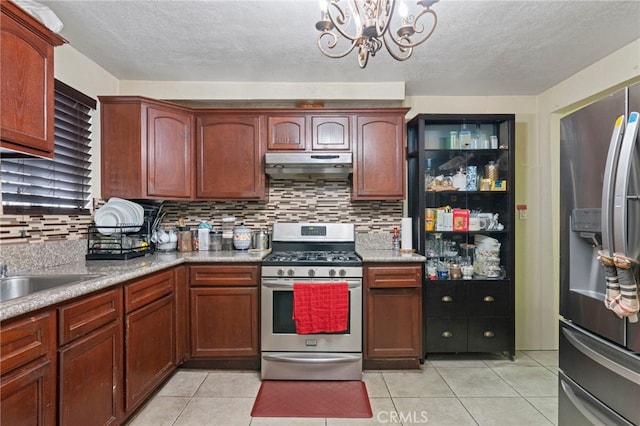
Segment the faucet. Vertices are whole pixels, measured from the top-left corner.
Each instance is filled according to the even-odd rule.
[[[8,272],[7,267],[7,265],[3,263],[4,264],[0,264],[0,278],[4,278],[7,277]]]

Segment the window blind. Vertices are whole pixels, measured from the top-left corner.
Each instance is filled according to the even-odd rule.
[[[54,159],[46,159],[22,157],[18,158],[3,158],[0,162],[0,174],[2,189],[2,201],[4,214],[90,214],[89,208],[91,189],[91,157],[90,152],[92,112],[96,109],[96,101],[56,79],[55,84],[54,118],[55,124]]]

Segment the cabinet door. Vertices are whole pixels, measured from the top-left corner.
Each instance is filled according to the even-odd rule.
[[[264,145],[263,127],[259,116],[229,116],[207,115],[198,118],[197,157],[197,173],[196,196],[200,199],[220,200],[249,199],[259,200],[265,198],[265,176],[263,167]]]
[[[122,414],[122,361],[123,347],[121,322],[114,322],[82,338],[76,340],[59,350],[59,420],[61,425],[101,425],[118,424]]]
[[[393,115],[361,115],[357,117],[357,124],[356,151],[354,169],[354,184],[353,200],[399,200],[405,198],[405,128],[403,115],[395,114]]]
[[[177,112],[156,107],[148,107],[146,120],[147,128],[147,195],[152,198],[167,198],[172,199],[191,198],[193,194],[194,180],[194,156],[195,148],[193,142],[194,117],[190,114]]]
[[[366,358],[403,358],[410,357],[419,358],[421,354],[422,322],[421,307],[421,294],[419,289],[405,288],[391,288],[389,289],[367,289],[367,297]]]
[[[311,116],[312,140],[312,150],[330,150],[334,151],[345,150],[350,150],[351,130],[351,121],[349,116]]]
[[[175,297],[172,293],[125,316],[125,411],[129,413],[139,406],[154,389],[174,370],[176,365],[175,350],[176,323],[175,318]]]
[[[3,424],[20,425],[54,425],[56,420],[56,358],[55,325],[56,316],[54,312],[46,312],[20,319],[10,320],[3,324],[0,336],[0,370],[2,374],[0,381],[0,418]]]
[[[209,287],[207,288],[191,288],[191,354],[193,358],[214,357],[238,357],[257,356],[259,352],[258,341],[259,332],[258,313],[258,287]]]
[[[305,150],[307,138],[306,118],[304,115],[294,116],[270,116],[267,118],[268,142],[267,146],[269,150]]]
[[[53,46],[62,44],[64,40],[47,29],[39,22],[11,2],[3,1],[1,5],[0,28],[0,61],[2,68],[0,75],[0,85],[2,92],[0,107],[0,135],[2,147],[49,158],[53,157],[54,141],[54,71]]]
[[[55,359],[52,360],[42,357],[17,370],[1,377],[0,384],[0,417],[4,425],[56,425],[55,370]]]

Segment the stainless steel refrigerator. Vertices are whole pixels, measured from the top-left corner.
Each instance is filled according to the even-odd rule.
[[[603,263],[612,258],[640,260],[640,149],[636,129],[638,117],[633,112],[640,112],[640,82],[584,107],[561,120],[560,161],[560,313],[558,425],[640,425],[640,321],[634,322],[628,311],[610,310],[617,306],[609,297],[605,306],[605,296],[616,296],[615,286],[623,283],[627,299],[616,297],[616,301],[633,302],[629,288],[636,288],[640,275],[634,261],[627,270],[617,269],[615,265],[606,272]]]

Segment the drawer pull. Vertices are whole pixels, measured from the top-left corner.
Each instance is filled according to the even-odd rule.
[[[449,331],[446,331],[442,332],[441,336],[444,338],[449,338],[453,337],[453,333]]]
[[[491,296],[485,296],[483,299],[484,302],[488,302],[489,303],[494,302],[494,298]]]
[[[493,331],[486,331],[483,333],[483,337],[490,338],[494,337],[495,335]]]
[[[453,298],[450,296],[444,296],[441,298],[442,302],[449,303],[453,301]]]

